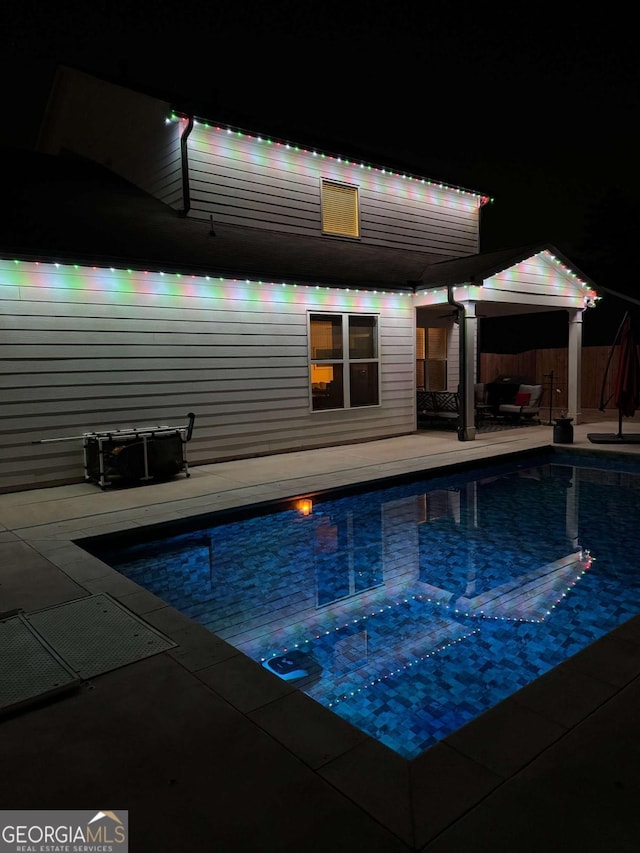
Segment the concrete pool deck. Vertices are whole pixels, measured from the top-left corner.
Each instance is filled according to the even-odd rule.
[[[487,459],[552,444],[551,427],[537,426],[480,435],[472,442],[458,442],[455,433],[423,432],[395,439],[194,467],[191,478],[104,492],[89,483],[0,494],[0,613],[35,611],[105,592],[174,642],[176,647],[87,680],[58,698],[0,717],[1,809],[128,809],[131,851],[363,851],[584,850],[635,851],[640,831],[638,803],[640,742],[640,616],[633,619],[410,762],[355,729],[73,543],[82,538],[465,462]],[[640,455],[640,445],[592,445],[586,433],[615,430],[616,423],[576,425],[573,449]],[[625,422],[625,431],[640,431],[640,421]]]

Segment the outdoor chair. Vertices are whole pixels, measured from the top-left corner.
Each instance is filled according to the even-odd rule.
[[[536,385],[520,384],[513,403],[501,403],[498,408],[498,413],[520,419],[532,420],[535,416],[539,419],[540,408],[543,391],[543,385]]]

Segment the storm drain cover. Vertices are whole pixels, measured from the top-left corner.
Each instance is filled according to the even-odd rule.
[[[28,621],[68,664],[76,672],[84,679],[98,675],[176,647],[177,644],[122,606],[107,593],[99,593],[26,615]]]
[[[78,674],[64,662],[22,615],[16,615],[0,622],[0,711],[8,711],[23,707],[29,703],[75,687],[81,682]]]

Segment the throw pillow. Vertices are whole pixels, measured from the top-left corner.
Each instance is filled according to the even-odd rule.
[[[530,401],[531,393],[519,392],[516,395],[514,403],[517,406],[523,407],[528,405]]]

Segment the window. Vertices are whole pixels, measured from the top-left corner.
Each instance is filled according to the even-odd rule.
[[[446,328],[429,328],[427,331],[427,390],[447,390],[447,332]]]
[[[359,237],[358,192],[357,187],[336,183],[322,179],[321,184],[322,218],[322,229],[323,233],[352,237]]]
[[[443,328],[426,328],[417,327],[416,332],[416,389],[421,390],[446,390],[447,386],[447,330]]]
[[[426,340],[425,329],[421,327],[416,327],[416,390],[426,390]]]
[[[313,411],[362,407],[379,405],[378,317],[373,315],[319,314],[310,314],[309,340],[310,344],[310,380]]]

